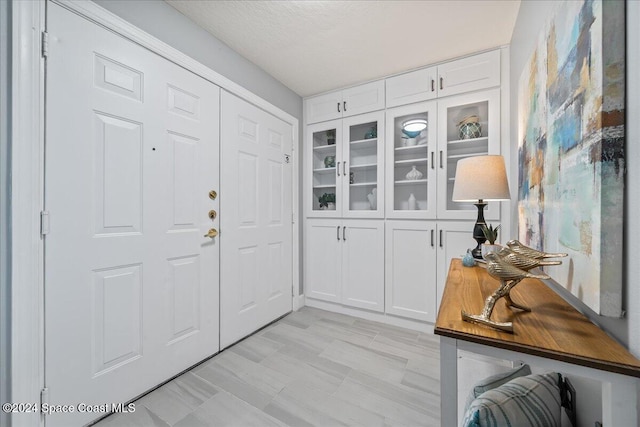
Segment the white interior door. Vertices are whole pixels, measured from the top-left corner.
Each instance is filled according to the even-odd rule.
[[[217,224],[208,217],[209,210],[218,208],[218,200],[210,200],[208,192],[219,188],[219,88],[139,46],[54,4],[49,2],[49,54],[47,68],[46,191],[45,204],[50,220],[50,231],[45,237],[45,339],[46,343],[45,376],[51,404],[125,402],[218,351],[219,241],[202,236]],[[47,426],[81,425],[103,414],[77,412],[47,416]]]
[[[292,310],[292,165],[290,160],[292,151],[292,126],[225,91],[221,93],[221,144],[222,148],[221,171],[221,231],[223,250],[221,255],[220,326],[221,348],[224,348],[288,312]]]

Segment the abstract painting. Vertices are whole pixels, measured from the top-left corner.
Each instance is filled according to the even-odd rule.
[[[569,254],[561,266],[548,268],[547,273],[597,313],[606,316],[621,316],[623,280],[622,274],[625,155],[625,1],[584,0],[558,2],[554,12],[542,31],[532,54],[520,78],[518,115],[519,139],[519,194],[518,198],[519,238],[524,244],[549,252],[565,252]]]

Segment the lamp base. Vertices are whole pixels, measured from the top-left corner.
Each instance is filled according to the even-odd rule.
[[[487,204],[480,199],[477,203],[473,204],[478,208],[478,214],[476,222],[474,226],[473,233],[473,239],[477,241],[477,246],[471,252],[472,256],[477,259],[483,259],[482,254],[481,245],[486,242],[486,238],[483,232],[483,226],[487,226],[483,214],[484,209]]]

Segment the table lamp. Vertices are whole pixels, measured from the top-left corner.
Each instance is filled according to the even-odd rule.
[[[473,237],[477,244],[476,248],[472,250],[473,258],[482,259],[481,246],[486,240],[482,230],[485,223],[483,212],[487,201],[493,201],[510,200],[510,195],[505,164],[503,156],[497,155],[485,155],[466,158],[458,161],[457,165],[452,198],[453,202],[473,202],[479,211],[473,231]]]

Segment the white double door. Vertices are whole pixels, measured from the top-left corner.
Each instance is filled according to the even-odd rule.
[[[147,50],[49,2],[49,54],[47,66],[47,105],[45,203],[50,231],[45,237],[45,381],[52,404],[99,404],[125,402],[205,358],[219,352],[219,238],[204,237],[210,229],[218,229],[219,217],[212,220],[208,213],[220,210],[219,199],[211,199],[209,191],[219,192],[219,116],[220,88]],[[47,415],[46,426],[81,425],[105,413],[76,412],[69,414]]]

